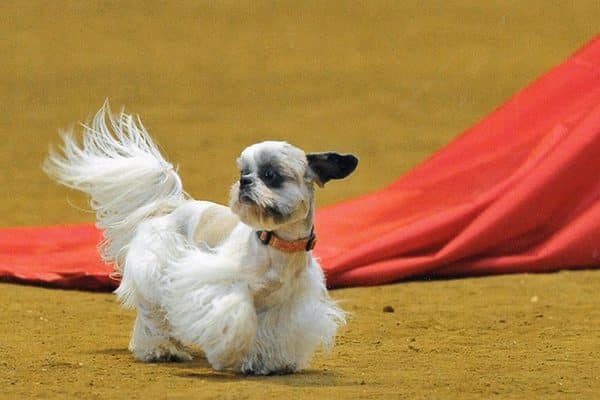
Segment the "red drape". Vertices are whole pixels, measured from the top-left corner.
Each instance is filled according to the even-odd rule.
[[[113,267],[104,264],[101,260],[96,247],[102,238],[102,233],[92,225],[81,225],[23,228],[0,229],[0,279],[57,287],[96,290],[106,290],[116,288],[117,282],[108,277],[113,270]]]
[[[600,66],[600,35],[576,54],[523,90],[501,107],[418,167],[381,191],[317,211],[317,230],[320,235],[319,253],[332,286],[379,284],[417,276],[453,276],[552,271],[560,269],[596,268],[600,266]]]
[[[442,277],[520,272],[537,272],[600,267],[600,86],[600,35],[565,62],[540,78],[431,158],[383,190],[339,204],[318,210],[316,227],[319,239],[315,253],[322,261],[330,286],[368,285],[387,283],[411,277]],[[55,286],[88,289],[108,289],[117,286],[108,276],[112,269],[101,262],[94,248],[102,236],[92,225],[61,227],[0,229],[0,278]]]

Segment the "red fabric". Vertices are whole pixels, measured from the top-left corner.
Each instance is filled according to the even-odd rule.
[[[317,211],[318,242],[315,252],[322,261],[330,286],[369,285],[387,283],[413,277],[447,277],[522,272],[537,272],[600,267],[600,87],[600,36],[565,62],[516,95],[508,102],[421,165],[383,190]],[[108,276],[112,269],[101,263],[95,247],[102,236],[92,225],[66,227],[28,228],[0,230],[0,278],[55,286],[88,289],[108,289],[117,286]]]
[[[113,268],[102,262],[96,247],[102,238],[102,233],[92,225],[83,225],[59,226],[35,228],[13,228],[0,230],[0,279],[57,287],[93,290],[105,290],[116,288],[117,282],[108,277]]]
[[[318,253],[326,269],[330,286],[382,284],[416,276],[442,277],[520,272],[536,272],[600,267],[600,76],[600,35],[582,50],[522,91],[501,107],[418,167],[381,191],[318,211],[316,228],[319,235]]]

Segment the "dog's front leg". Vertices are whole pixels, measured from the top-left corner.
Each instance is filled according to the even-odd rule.
[[[316,349],[320,346],[326,349],[330,348],[333,344],[338,327],[345,323],[345,314],[329,296],[326,289],[322,271],[315,261],[297,278],[301,281],[277,303],[264,309],[258,316],[258,329],[255,341],[242,365],[242,372],[249,374],[265,375],[294,373],[306,367]]]
[[[178,282],[176,292],[171,291],[166,301],[167,311],[167,318],[171,326],[173,335],[186,344],[200,347],[214,369],[240,371],[242,362],[255,339],[257,328],[257,317],[246,282],[220,282],[202,283],[186,280]]]
[[[213,317],[206,320],[206,325],[202,329],[202,333],[198,332],[197,339],[207,358],[215,370],[223,370],[227,369],[240,372],[244,358],[255,341],[257,329],[257,317],[250,297],[240,299],[240,293],[234,293],[214,300],[213,303]]]
[[[255,341],[246,356],[241,367],[241,372],[248,375],[280,375],[293,373],[303,368],[306,364],[310,355],[306,355],[302,348],[305,347],[302,343],[306,334],[298,323],[299,304],[295,300],[264,310],[258,315],[258,327]]]

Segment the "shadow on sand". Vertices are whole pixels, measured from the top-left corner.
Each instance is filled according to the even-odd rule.
[[[332,387],[357,385],[357,383],[351,380],[346,379],[342,374],[328,370],[324,370],[308,369],[295,374],[261,376],[237,374],[232,372],[221,372],[213,370],[211,366],[202,354],[194,354],[194,358],[192,361],[180,362],[162,362],[158,363],[166,370],[170,370],[173,376],[190,379],[198,380],[202,380],[215,383],[250,382],[273,383],[273,384],[296,387],[319,387],[328,386]],[[128,355],[131,353],[125,348],[106,348],[93,351],[92,354],[113,355]]]

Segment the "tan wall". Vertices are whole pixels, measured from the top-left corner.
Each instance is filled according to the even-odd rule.
[[[170,159],[180,166],[187,190],[195,197],[224,202],[236,173],[234,159],[243,147],[257,140],[272,138],[288,140],[309,150],[336,149],[355,152],[362,158],[358,173],[347,183],[337,183],[321,193],[318,204],[327,204],[381,187],[406,171],[505,100],[519,88],[567,56],[596,33],[600,12],[597,1],[477,1],[255,2],[217,1],[130,2],[1,1],[0,8],[0,185],[3,189],[1,226],[91,221],[94,217],[68,206],[66,191],[50,182],[39,169],[49,142],[57,142],[57,131],[87,118],[109,97],[116,110],[123,106],[141,116]],[[72,192],[68,197],[77,207],[86,207],[86,201]]]

